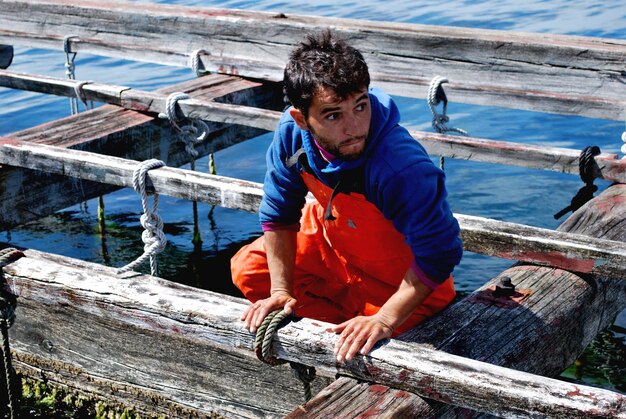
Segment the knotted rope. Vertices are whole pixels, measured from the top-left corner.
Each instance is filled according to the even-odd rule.
[[[159,160],[152,159],[140,163],[133,173],[133,184],[135,191],[141,194],[143,211],[144,212],[140,218],[140,222],[144,229],[142,236],[142,240],[144,243],[144,253],[133,262],[123,267],[118,269],[118,273],[123,273],[131,270],[142,263],[149,258],[150,259],[151,273],[154,277],[158,274],[156,256],[162,252],[167,244],[167,240],[163,231],[163,224],[162,220],[157,213],[158,209],[159,195],[156,193],[153,194],[153,206],[149,207],[148,194],[146,190],[147,171],[165,166],[165,163]]]
[[[432,125],[437,133],[455,132],[467,136],[468,132],[459,128],[445,126],[449,121],[449,117],[446,115],[447,111],[447,106],[448,100],[441,84],[449,82],[447,78],[439,76],[435,76],[430,83],[427,101],[429,107],[433,115]],[[438,113],[436,107],[443,102],[442,114]]]
[[[281,360],[270,354],[271,345],[277,330],[281,322],[290,316],[283,310],[276,310],[271,312],[266,316],[261,325],[257,330],[256,334],[254,347],[257,358],[263,362],[273,366],[286,363],[286,361]],[[305,403],[311,399],[311,392],[310,383],[314,380],[316,373],[315,368],[306,366],[296,362],[289,362],[293,371],[294,377],[301,381],[303,385]]]
[[[559,219],[569,211],[575,212],[587,202],[593,198],[594,194],[599,188],[593,184],[595,178],[594,171],[595,165],[596,165],[594,157],[601,153],[599,146],[589,146],[582,149],[579,159],[579,174],[581,179],[585,184],[576,194],[572,199],[569,205],[553,215],[555,219]]]
[[[207,51],[203,49],[199,49],[192,52],[189,58],[189,65],[198,78],[209,73],[205,68],[200,58],[200,55],[210,55]]]
[[[199,154],[194,145],[201,142],[207,138],[209,131],[208,125],[202,120],[198,118],[189,118],[190,124],[179,126],[177,122],[183,118],[178,118],[176,111],[176,106],[179,100],[190,99],[189,95],[180,92],[176,92],[169,95],[166,101],[166,107],[165,112],[158,115],[161,119],[167,119],[173,128],[179,133],[180,137],[185,144],[185,148],[191,158],[192,166],[193,171],[195,168],[195,159]]]
[[[0,348],[2,352],[2,366],[4,369],[4,379],[6,386],[9,416],[11,418],[17,418],[19,409],[18,400],[14,385],[14,377],[11,356],[8,329],[13,325],[15,318],[15,296],[9,294],[2,286],[2,291],[0,291],[0,330],[2,337]],[[23,253],[13,248],[0,249],[0,269],[23,256]]]

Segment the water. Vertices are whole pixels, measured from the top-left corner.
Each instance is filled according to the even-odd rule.
[[[230,1],[163,1],[184,5],[232,8],[300,14],[535,32],[571,34],[622,39],[626,37],[626,3],[620,0],[590,1],[440,1],[423,4],[413,1],[360,2],[352,1]],[[547,228],[556,228],[559,223],[551,216],[567,204],[581,185],[577,177],[557,173],[446,159],[447,180],[452,211]],[[237,291],[224,278],[229,276],[228,259],[241,245],[260,235],[257,215],[199,204],[202,246],[191,244],[193,229],[191,202],[162,196],[160,208],[169,242],[168,248],[160,258],[161,276],[195,286],[237,295]],[[140,200],[133,191],[123,190],[105,196],[107,237],[105,253],[98,231],[96,200],[89,201],[3,234],[0,239],[23,246],[119,267],[141,254]],[[474,136],[493,139],[580,149],[588,145],[598,145],[605,152],[619,153],[624,122],[609,121],[459,104],[451,97],[449,112],[453,125],[466,129]],[[564,373],[565,378],[626,391],[626,376],[623,366],[626,362],[626,315],[623,311],[611,328],[596,339],[577,364]],[[80,54],[76,57],[76,78],[151,90],[193,78],[190,70]],[[0,88],[0,136],[68,115],[68,99]],[[261,182],[264,174],[264,152],[272,138],[269,134],[216,153],[218,174]],[[461,293],[470,292],[511,265],[509,261],[467,253],[455,273]],[[56,51],[18,48],[11,70],[64,77],[64,53]],[[430,114],[424,101],[398,97],[404,125],[430,131]],[[197,162],[199,170],[206,170],[207,159]],[[608,184],[596,181],[602,190]]]

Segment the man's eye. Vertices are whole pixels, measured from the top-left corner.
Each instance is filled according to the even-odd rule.
[[[358,112],[365,110],[366,106],[366,103],[364,103],[357,105],[356,110],[356,111],[360,111]]]
[[[337,113],[330,113],[332,114],[328,114],[326,119],[329,120],[335,120],[339,118],[339,114]]]

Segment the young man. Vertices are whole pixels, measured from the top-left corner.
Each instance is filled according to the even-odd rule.
[[[370,79],[367,66],[361,53],[327,31],[310,36],[293,51],[285,70],[284,91],[293,106],[284,113],[267,154],[267,168],[260,214],[264,235],[238,252],[231,262],[234,283],[252,303],[242,316],[246,329],[254,333],[269,312],[283,308],[288,312],[337,324],[330,330],[339,334],[335,349],[338,361],[351,360],[357,352],[367,355],[376,342],[407,330],[447,306],[455,295],[451,272],[462,256],[459,227],[447,204],[443,172],[434,166],[424,149],[399,125],[400,115],[392,99],[380,90],[369,88]],[[310,191],[317,200],[305,205],[305,196]]]

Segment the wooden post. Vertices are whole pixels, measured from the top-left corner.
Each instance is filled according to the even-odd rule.
[[[11,64],[14,56],[14,51],[13,46],[7,45],[0,45],[0,69],[4,69],[8,68]]]
[[[572,363],[599,332],[612,323],[615,317],[626,305],[626,281],[614,281],[602,276],[580,276],[564,270],[521,264],[508,269],[463,300],[451,306],[435,317],[400,337],[403,341],[421,343],[449,353],[546,376],[556,376]],[[344,376],[305,405],[293,411],[288,418],[313,418],[327,415],[356,417],[380,414],[416,417],[475,417],[475,413],[421,398],[413,394],[378,384],[362,383]],[[622,221],[626,215],[626,185],[614,185],[589,202],[566,220],[558,230],[601,237],[616,241],[626,241],[626,227]],[[501,278],[510,277],[521,295],[515,300],[493,298],[492,291]],[[426,394],[427,398],[446,397],[433,387],[433,396]],[[496,405],[509,402],[496,397],[492,400]],[[618,410],[606,413],[608,417],[619,417]],[[583,394],[573,390],[571,397],[578,397]],[[553,412],[547,411],[539,416],[553,416]],[[623,400],[614,407],[623,409]]]

